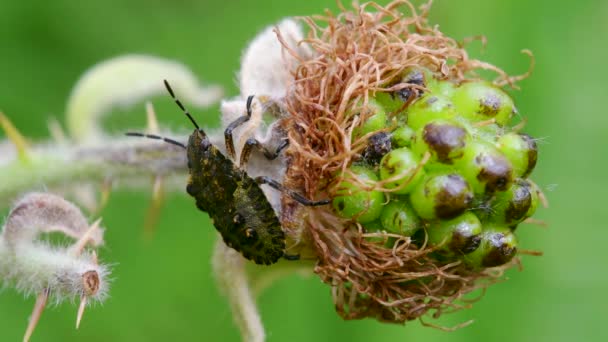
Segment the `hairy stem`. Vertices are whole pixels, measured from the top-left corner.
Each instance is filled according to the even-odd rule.
[[[233,318],[240,330],[243,342],[263,342],[265,338],[264,328],[256,305],[254,296],[251,290],[245,267],[246,260],[234,250],[226,246],[220,238],[216,243],[213,259],[214,274],[216,275],[218,287],[224,291],[229,300],[233,314]]]
[[[142,139],[122,138],[108,138],[109,143],[85,146],[61,145],[49,145],[42,147],[36,147],[28,151],[27,158],[11,158],[10,153],[0,153],[0,206],[6,206],[9,200],[19,194],[37,187],[63,188],[83,183],[100,184],[109,178],[126,186],[150,188],[150,180],[160,175],[167,178],[166,184],[170,187],[182,189],[187,175],[187,166],[185,153],[181,148],[160,142]]]

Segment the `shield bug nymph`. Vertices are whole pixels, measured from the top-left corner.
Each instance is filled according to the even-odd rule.
[[[221,235],[226,245],[238,251],[246,258],[252,260],[256,263],[268,265],[276,262],[283,256],[289,260],[298,259],[297,255],[285,255],[285,236],[278,217],[260,186],[265,184],[288,195],[301,204],[308,206],[316,206],[328,204],[330,200],[311,201],[300,194],[284,187],[278,182],[268,177],[263,176],[251,178],[244,169],[254,148],[262,151],[266,158],[275,159],[288,144],[287,139],[273,152],[254,138],[248,139],[241,153],[239,167],[234,164],[235,154],[232,132],[251,118],[253,96],[248,96],[246,104],[246,115],[238,118],[225,129],[224,134],[227,156],[223,155],[219,149],[211,143],[206,133],[198,125],[189,112],[176,96],[166,79],[164,83],[170,95],[195,127],[186,145],[171,139],[154,135],[138,133],[126,133],[131,136],[141,136],[164,141],[186,149],[190,175],[186,189],[189,195],[195,198],[197,207],[208,213],[214,225]]]

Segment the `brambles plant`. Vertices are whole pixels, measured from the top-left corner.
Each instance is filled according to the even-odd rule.
[[[146,56],[126,56],[103,63],[91,70],[78,82],[68,106],[68,138],[54,144],[29,146],[4,115],[0,121],[16,148],[0,156],[0,199],[8,200],[40,183],[98,212],[112,187],[148,188],[141,175],[153,177],[152,218],[156,216],[165,191],[185,192],[190,172],[189,193],[196,198],[199,208],[210,213],[224,238],[217,241],[213,264],[219,287],[225,291],[245,341],[262,341],[266,337],[253,296],[279,276],[297,271],[313,272],[328,285],[338,314],[345,319],[371,318],[397,324],[471,306],[463,296],[499,281],[504,271],[520,262],[521,244],[516,237],[516,227],[531,217],[545,196],[530,178],[539,153],[534,138],[521,132],[520,115],[507,89],[517,89],[517,82],[530,74],[512,77],[491,64],[469,58],[463,46],[427,22],[430,3],[418,10],[407,1],[394,1],[384,7],[371,2],[332,14],[303,18],[307,35],[296,21],[287,19],[259,34],[244,52],[239,79],[240,95],[221,102],[222,131],[196,130],[187,144],[185,134],[161,132],[150,103],[147,108],[148,124],[146,132],[134,134],[155,139],[106,138],[97,121],[101,114],[116,104],[133,103],[160,92],[164,75],[184,102],[206,107],[222,98],[218,87],[200,87],[188,70],[179,64]],[[62,291],[49,275],[27,286],[15,268],[28,258],[0,239],[3,256],[0,276],[19,289],[44,296]],[[256,216],[256,203],[275,213],[281,225],[274,224],[278,253],[267,261],[263,251],[250,249],[264,232],[256,229],[268,224]],[[74,285],[64,296],[100,297],[107,287],[100,285],[93,291]],[[30,225],[40,233],[57,226],[45,210]],[[95,271],[100,284],[108,271],[89,256],[87,266],[78,271]],[[65,258],[79,259],[87,240],[82,233],[67,234],[79,240],[77,254],[63,253]],[[243,201],[243,194],[254,186],[267,200]],[[3,236],[12,229],[15,212],[23,214],[17,204],[6,221]],[[480,78],[479,70],[495,71],[497,78],[491,81]],[[25,196],[23,202],[44,195],[66,205],[61,198],[50,194]],[[96,184],[103,184],[99,202],[84,199],[96,198]],[[196,157],[213,146],[213,158]],[[248,260],[253,255],[267,265],[256,265]],[[117,78],[128,91],[116,92]],[[85,221],[79,220],[78,232],[84,231]],[[209,172],[223,165],[225,173]],[[64,136],[54,125],[55,137]],[[225,189],[230,193],[204,194]],[[199,167],[205,171],[199,174],[191,172]]]

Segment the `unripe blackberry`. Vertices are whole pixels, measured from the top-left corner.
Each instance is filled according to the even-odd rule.
[[[476,194],[490,194],[499,191],[504,191],[508,189],[512,182],[513,178],[513,167],[507,158],[491,144],[479,140],[473,141],[467,145],[463,157],[457,162],[457,166],[463,176],[470,184]]]
[[[513,168],[514,177],[527,177],[533,170],[537,161],[537,145],[533,138],[526,134],[520,133],[515,133],[511,132],[500,137],[497,142],[497,146],[498,148],[512,164]]]
[[[345,179],[337,186],[336,195],[332,200],[332,204],[335,211],[341,216],[347,218],[353,218],[356,222],[365,223],[376,220],[380,215],[385,198],[383,193],[379,191],[365,189],[349,175],[345,174]],[[378,179],[374,171],[366,167],[360,166],[352,166],[349,170],[361,181],[368,186],[374,186]]]
[[[502,90],[485,81],[473,81],[466,82],[459,86],[453,93],[452,100],[457,110],[462,117],[474,122],[483,121],[494,118],[497,124],[502,126],[508,124],[512,116],[516,111],[515,107],[511,98]]]
[[[437,162],[451,165],[457,160],[463,157],[466,145],[471,138],[466,129],[457,123],[444,120],[434,120],[425,125],[418,133],[414,143],[413,150],[420,155],[423,155],[426,150],[430,151],[432,157],[431,162]]]
[[[385,205],[380,216],[380,221],[383,227],[386,231],[406,236],[412,236],[421,226],[419,218],[408,202],[404,200],[397,200],[393,199],[386,205]]]
[[[369,133],[376,132],[387,127],[387,117],[386,113],[384,109],[377,101],[373,99],[369,99],[366,107],[362,108],[360,112],[355,114],[366,114],[363,116],[365,121],[359,126],[353,130],[354,139],[365,135]]]
[[[489,204],[488,220],[506,225],[510,227],[514,227],[522,221],[534,213],[536,207],[538,202],[538,196],[537,191],[529,181],[525,179],[517,179],[507,191],[497,193]]]
[[[432,120],[443,119],[449,120],[456,118],[457,113],[454,109],[454,105],[448,97],[440,95],[427,94],[419,99],[413,104],[409,108],[407,112],[407,123],[412,129],[417,130],[423,127]]]
[[[478,248],[481,240],[482,226],[480,221],[474,213],[470,212],[465,213],[453,219],[432,222],[428,230],[428,235],[429,243],[433,246],[440,245],[439,253],[448,256],[468,254],[472,252]]]
[[[382,158],[380,165],[380,177],[382,180],[395,179],[384,186],[388,189],[399,189],[394,191],[395,194],[407,194],[421,181],[425,173],[423,168],[419,167],[419,159],[410,149],[403,147],[391,151]]]
[[[414,130],[410,127],[406,125],[397,128],[392,132],[392,136],[391,143],[396,147],[411,147],[414,138],[416,134]]]
[[[473,252],[463,256],[464,261],[472,268],[493,267],[502,265],[510,261],[515,255],[517,251],[517,241],[515,236],[508,227],[498,225],[496,226],[485,227],[481,235],[481,241],[479,247]]]
[[[412,205],[420,217],[428,220],[437,219],[451,219],[461,214],[467,209],[469,209],[473,200],[473,193],[468,183],[463,177],[456,173],[440,174],[431,174],[414,189],[411,195],[411,201]]]
[[[324,208],[290,205],[292,201],[283,194],[280,202],[289,205],[280,217],[289,232],[303,233],[288,241],[310,241],[316,256],[315,273],[333,288],[335,308],[344,319],[373,318],[403,324],[430,313],[436,319],[444,312],[461,308],[469,293],[497,282],[515,254],[516,242],[513,229],[533,211],[539,194],[526,179],[533,167],[536,148],[522,136],[514,133],[523,123],[511,128],[511,119],[516,111],[514,103],[501,87],[517,88],[517,82],[528,75],[512,76],[489,63],[472,58],[462,47],[423,20],[428,10],[428,5],[408,18],[398,8],[417,11],[409,2],[395,1],[387,6],[355,6],[356,10],[331,16],[320,27],[310,20],[310,34],[301,44],[311,43],[312,58],[297,58],[285,98],[286,119],[279,122],[287,130],[290,146],[285,156],[287,166],[284,181],[314,198],[334,196],[334,213]],[[377,201],[382,208],[379,214],[354,192],[336,191],[336,182],[327,181],[353,165],[365,165],[370,174],[376,171],[372,187],[346,179],[347,187],[384,195]],[[495,75],[493,83],[475,80],[488,73]],[[385,110],[356,107],[369,99],[372,108],[378,104]],[[293,57],[297,45],[283,44]],[[501,269],[484,270],[505,263]]]
[[[429,94],[446,96],[450,99],[456,89],[457,89],[455,84],[449,81],[443,81],[433,80],[435,81],[430,81],[427,87],[429,90]]]

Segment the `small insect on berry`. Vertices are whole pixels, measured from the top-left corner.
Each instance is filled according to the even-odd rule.
[[[239,168],[234,162],[235,156],[232,131],[249,120],[252,113],[252,102],[255,96],[248,96],[246,104],[246,114],[228,125],[224,132],[225,143],[228,156],[223,155],[218,148],[211,143],[204,130],[200,128],[188,111],[176,96],[167,81],[163,82],[171,96],[195,127],[186,145],[171,139],[154,135],[138,133],[127,133],[127,135],[144,137],[161,140],[181,147],[186,150],[190,175],[186,189],[189,195],[195,198],[197,207],[208,213],[214,225],[221,235],[226,245],[238,251],[246,258],[258,264],[271,265],[283,257],[289,260],[299,260],[299,255],[285,255],[285,235],[278,217],[260,186],[264,184],[284,193],[303,205],[310,206],[326,205],[330,200],[311,201],[300,194],[284,187],[276,181],[265,176],[251,178],[244,169],[253,149],[258,149],[270,160],[275,159],[288,144],[286,139],[274,152],[253,138],[248,139],[241,153]]]

